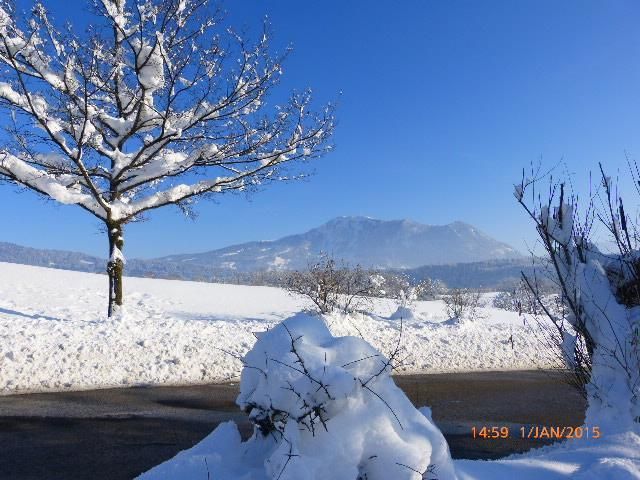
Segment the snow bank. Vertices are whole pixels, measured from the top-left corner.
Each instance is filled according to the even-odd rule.
[[[459,480],[509,480],[513,479],[524,480],[605,480],[640,480],[640,435],[631,431],[612,435],[604,435],[598,439],[576,439],[545,447],[519,455],[514,455],[504,459],[489,461],[455,460],[455,467]]]
[[[393,320],[411,320],[415,319],[414,312],[409,308],[405,306],[399,306],[393,314],[389,318]]]
[[[442,480],[455,478],[447,444],[441,433],[428,418],[417,410],[392,380],[390,361],[362,339],[354,337],[333,337],[321,317],[299,314],[286,320],[271,330],[260,335],[256,345],[245,357],[238,405],[247,412],[255,426],[253,435],[245,444],[232,424],[223,424],[199,445],[140,477],[147,480],[172,478],[191,479],[201,478],[208,468],[214,478],[219,479],[344,480],[414,479],[429,473]]]

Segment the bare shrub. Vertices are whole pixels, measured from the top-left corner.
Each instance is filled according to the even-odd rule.
[[[365,269],[358,265],[352,267],[347,263],[343,261],[338,264],[330,255],[323,253],[316,262],[309,265],[307,270],[288,272],[284,274],[284,287],[291,293],[302,295],[312,301],[318,311],[324,314],[337,310],[348,313],[371,306],[371,297],[378,295],[380,281],[375,271]]]
[[[472,320],[476,318],[477,310],[480,305],[480,301],[481,297],[480,292],[472,289],[462,288],[455,288],[449,290],[447,294],[442,296],[442,300],[444,301],[447,315],[451,318],[461,320],[465,318]]]
[[[372,297],[377,296],[379,292],[379,288],[376,279],[376,273],[372,270],[365,269],[359,265],[351,268],[346,265],[341,271],[338,303],[338,308],[344,313],[348,313],[357,310],[369,309],[372,305]]]

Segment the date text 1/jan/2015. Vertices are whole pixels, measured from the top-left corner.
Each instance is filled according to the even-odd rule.
[[[576,438],[578,439],[587,438],[599,439],[603,434],[598,426],[547,426],[533,425],[531,426],[521,426],[517,428],[518,438],[525,439],[549,439],[556,440]],[[483,426],[479,427],[473,426],[471,429],[472,437],[482,439],[504,439],[513,437],[512,430],[509,426]]]

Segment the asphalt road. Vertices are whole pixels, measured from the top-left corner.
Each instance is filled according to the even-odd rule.
[[[23,480],[111,480],[130,479],[198,442],[222,421],[236,420],[247,437],[252,428],[234,403],[239,387],[235,384],[179,387],[140,387],[79,392],[19,395],[0,397],[0,479]],[[431,405],[434,420],[443,431],[455,458],[495,458],[541,445],[540,441],[512,438],[504,440],[473,439],[471,435],[471,427],[508,425],[514,432],[522,425],[579,425],[583,422],[585,402],[576,391],[564,383],[558,374],[538,371],[519,371],[400,376],[395,380],[416,406]]]

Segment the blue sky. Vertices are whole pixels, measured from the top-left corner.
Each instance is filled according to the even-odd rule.
[[[384,219],[407,218],[430,224],[445,224],[460,219],[524,251],[535,238],[534,228],[512,198],[513,183],[519,179],[523,167],[539,160],[548,167],[563,161],[575,184],[587,188],[588,174],[602,161],[612,174],[626,174],[625,151],[632,158],[640,158],[639,120],[640,106],[640,4],[632,1],[412,1],[393,2],[351,1],[237,0],[224,3],[230,23],[251,28],[260,27],[265,14],[271,21],[276,50],[292,43],[294,51],[287,62],[280,92],[311,87],[318,101],[338,100],[336,150],[314,164],[315,174],[304,182],[276,185],[251,197],[222,196],[217,203],[200,202],[197,221],[186,220],[177,210],[158,211],[146,222],[128,226],[125,255],[144,258],[176,253],[203,251],[249,240],[271,239],[309,229],[339,215],[365,215]],[[0,184],[0,202],[3,219],[0,239],[29,246],[78,250],[105,257],[106,241],[96,221],[78,208],[54,205],[30,194],[16,194],[15,188]],[[86,20],[70,2],[46,1],[57,18]]]

